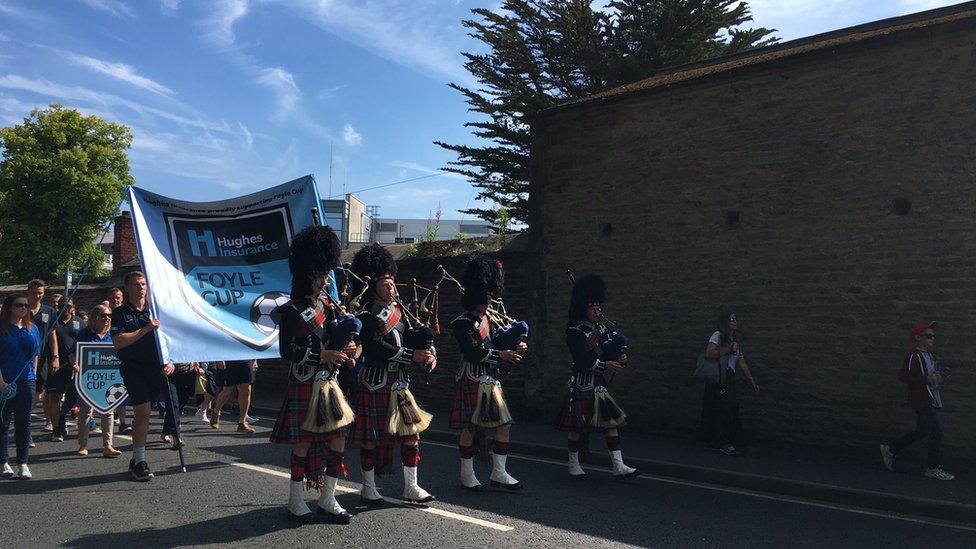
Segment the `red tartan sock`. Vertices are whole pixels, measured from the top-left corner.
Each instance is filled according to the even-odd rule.
[[[459,444],[458,448],[459,448],[460,457],[463,459],[469,459],[474,457],[477,453],[477,452],[473,445],[465,446]]]
[[[290,461],[291,467],[291,475],[290,477],[292,481],[300,481],[304,480],[306,459],[306,456],[299,457],[292,452]]]
[[[344,452],[338,452],[331,449],[326,450],[326,475],[333,478],[346,477],[348,474],[344,462]]]
[[[605,440],[608,451],[616,451],[621,449],[620,438],[619,436],[606,436]]]
[[[496,439],[493,442],[493,446],[492,450],[494,454],[501,455],[507,455],[509,450],[509,442],[502,442]]]
[[[401,444],[401,460],[404,467],[417,467],[420,462],[419,446],[415,445],[409,445]]]
[[[374,469],[375,452],[375,448],[369,448],[361,447],[360,450],[361,466],[362,470],[366,471],[370,471]]]
[[[580,441],[578,438],[577,440],[567,439],[567,444],[569,452],[578,453],[580,448]]]

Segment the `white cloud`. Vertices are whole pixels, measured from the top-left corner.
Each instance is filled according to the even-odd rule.
[[[342,138],[346,145],[351,146],[357,146],[363,144],[363,137],[355,130],[351,124],[348,123],[343,126],[342,133]]]
[[[455,81],[470,83],[472,78],[464,69],[460,51],[473,45],[463,28],[458,25],[458,18],[471,15],[466,9],[457,8],[457,16],[449,15],[442,3],[430,0],[299,0],[282,3],[287,7],[297,10],[302,18],[376,55],[407,67]]]
[[[275,93],[277,108],[275,118],[280,122],[289,118],[294,111],[301,96],[301,92],[294,80],[293,74],[281,67],[262,69],[257,81],[269,88]]]
[[[225,122],[219,124],[185,116],[145,105],[114,95],[78,86],[64,85],[42,79],[32,79],[14,74],[8,74],[0,77],[0,88],[11,89],[25,91],[62,100],[81,101],[106,106],[120,106],[134,111],[143,116],[161,118],[183,125],[198,128],[209,132],[234,133],[233,129]]]
[[[252,149],[254,141],[251,133],[247,127],[242,123],[238,121],[238,125],[240,128],[244,137],[244,142],[247,149]]]
[[[94,9],[110,14],[117,17],[126,18],[132,18],[134,15],[131,9],[125,4],[116,0],[79,0],[83,3]]]
[[[68,58],[72,63],[89,68],[95,71],[145,90],[164,96],[173,95],[175,92],[166,86],[138,74],[132,66],[122,63],[114,63],[72,53],[67,53]]]
[[[179,10],[181,0],[161,0],[161,5],[162,11],[166,14],[172,14]]]
[[[206,40],[213,45],[225,48],[233,47],[235,41],[234,26],[238,20],[242,19],[249,12],[249,6],[247,0],[222,0],[214,3],[213,17],[203,21],[204,26],[208,29],[205,35]]]

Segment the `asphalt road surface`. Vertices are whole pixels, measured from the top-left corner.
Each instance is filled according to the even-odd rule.
[[[407,507],[396,502],[402,491],[401,473],[378,480],[381,493],[392,500],[384,508],[368,509],[359,504],[357,451],[346,452],[351,477],[340,482],[339,502],[356,516],[347,527],[325,524],[293,526],[286,518],[288,448],[266,442],[272,420],[265,418],[255,426],[259,432],[248,436],[235,435],[233,418],[216,432],[184,415],[187,473],[180,472],[177,453],[156,442],[149,444],[149,462],[157,477],[150,483],[132,482],[127,471],[130,440],[119,436],[115,445],[127,452],[119,459],[102,459],[100,439],[92,436],[90,457],[79,458],[73,429],[64,443],[53,443],[35,422],[36,448],[31,458],[33,481],[0,480],[0,521],[5,547],[59,547],[82,548],[175,547],[225,545],[270,547],[619,547],[795,547],[976,548],[976,528],[753,493],[656,477],[642,477],[615,483],[606,469],[591,468],[589,481],[570,480],[562,463],[515,455],[509,457],[509,471],[527,486],[523,494],[497,492],[469,493],[458,486],[457,448],[424,442],[419,483],[439,499],[427,508]],[[487,485],[489,468],[483,460],[475,466],[481,481]],[[154,419],[150,441],[158,440],[160,421]],[[307,494],[312,509],[317,494]]]

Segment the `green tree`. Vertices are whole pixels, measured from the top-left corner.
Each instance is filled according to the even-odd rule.
[[[104,257],[94,241],[106,223],[114,216],[126,186],[133,184],[126,152],[133,139],[128,127],[107,122],[95,116],[84,116],[77,111],[55,104],[46,109],[36,109],[19,125],[0,129],[0,146],[3,158],[0,162],[0,272],[6,271],[9,278],[17,280],[63,274],[67,269],[77,270],[90,259],[95,273]]]
[[[479,82],[475,89],[455,83],[449,85],[464,95],[471,111],[481,119],[465,124],[482,143],[477,145],[436,144],[457,154],[457,159],[443,169],[465,176],[479,189],[478,197],[504,207],[513,222],[528,223],[528,190],[531,137],[526,116],[559,103],[588,96],[624,84],[650,77],[660,70],[773,43],[772,30],[764,28],[746,29],[741,26],[753,20],[747,3],[736,0],[616,0],[595,11],[590,0],[504,0],[501,10],[473,9],[474,19],[462,21],[473,37],[486,45],[486,53],[464,53],[466,70]],[[497,226],[499,208],[464,210]]]

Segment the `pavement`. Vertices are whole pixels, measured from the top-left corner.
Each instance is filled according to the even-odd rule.
[[[457,480],[457,453],[454,442],[440,442],[440,429],[429,430],[422,446],[419,483],[439,499],[427,507],[405,506],[396,501],[403,487],[400,473],[379,480],[380,492],[391,500],[384,508],[372,509],[359,505],[357,451],[346,452],[351,477],[340,482],[339,502],[355,515],[350,526],[319,524],[294,527],[285,518],[288,448],[266,442],[272,421],[263,416],[254,435],[236,435],[233,418],[224,413],[224,427],[217,432],[184,416],[186,473],[181,472],[177,453],[154,441],[149,445],[149,461],[157,477],[147,484],[131,481],[126,471],[128,453],[120,459],[102,459],[97,436],[91,441],[92,455],[84,459],[73,454],[77,447],[72,431],[64,443],[53,443],[35,422],[37,447],[31,457],[33,481],[0,480],[0,516],[4,517],[5,546],[91,548],[111,546],[175,547],[234,546],[467,547],[629,547],[907,547],[972,548],[976,537],[976,524],[782,495],[769,491],[737,488],[708,480],[692,480],[652,472],[627,481],[614,481],[605,466],[587,466],[590,479],[581,482],[567,477],[563,461],[523,451],[553,439],[529,441],[530,426],[521,424],[513,432],[523,432],[509,460],[509,471],[527,486],[522,495],[495,491],[473,493],[460,489]],[[624,439],[629,462],[638,463],[642,442]],[[482,460],[475,466],[481,481],[487,483],[489,466]],[[161,424],[154,418],[150,441],[158,440]],[[119,436],[115,446],[128,451],[130,440]],[[723,460],[724,470],[731,470],[730,460]],[[258,415],[267,410],[258,402]],[[756,458],[746,456],[740,466]],[[311,506],[316,494],[308,493]]]

